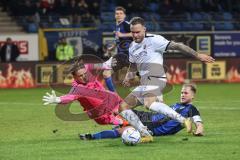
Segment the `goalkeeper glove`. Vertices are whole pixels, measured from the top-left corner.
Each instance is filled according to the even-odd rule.
[[[60,97],[57,97],[54,90],[52,90],[52,94],[50,94],[47,92],[45,96],[44,95],[42,99],[44,103],[44,105],[53,104],[57,104],[61,102],[61,101]]]

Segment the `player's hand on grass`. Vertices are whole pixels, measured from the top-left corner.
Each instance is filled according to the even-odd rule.
[[[193,135],[196,136],[201,136],[205,135],[201,132],[198,132],[197,131],[193,132]]]
[[[203,62],[208,63],[212,63],[216,60],[214,58],[210,56],[205,54],[200,54],[200,52],[197,56],[198,59]]]
[[[193,131],[193,135],[196,136],[204,136],[204,132],[202,127],[198,127],[198,129],[197,127],[195,131]]]
[[[44,103],[44,105],[53,104],[57,104],[61,102],[61,101],[60,97],[57,97],[55,92],[56,91],[52,90],[52,94],[51,94],[47,92],[45,96],[44,95],[42,99]]]
[[[196,125],[196,129],[193,133],[194,136],[203,136],[204,134],[204,128],[202,123],[201,122],[197,122]]]

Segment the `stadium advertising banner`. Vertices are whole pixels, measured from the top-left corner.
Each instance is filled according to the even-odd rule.
[[[232,58],[230,59],[229,59],[225,62],[227,62],[226,68],[227,68],[226,78],[226,82],[240,82],[240,63],[238,58]]]
[[[44,85],[51,85],[49,84],[57,85],[61,84],[69,85],[72,81],[72,76],[68,72],[68,64],[53,63],[39,62],[17,62],[15,63],[0,63],[0,88],[31,88],[40,86]],[[208,82],[212,81],[233,82],[240,82],[240,65],[239,60],[235,58],[230,59],[217,61],[211,64],[207,64],[201,63],[197,61],[188,61],[184,59],[166,59],[164,66],[169,84],[182,84],[188,79],[199,81],[203,81]],[[114,76],[115,83],[121,82],[125,76],[126,70],[121,72],[117,73],[118,75]]]
[[[203,65],[204,64],[198,61],[190,61],[192,62],[187,62],[188,78],[190,79],[197,80],[204,79],[205,77],[205,66]]]
[[[217,61],[213,63],[207,63],[206,66],[207,71],[206,78],[209,80],[222,80],[226,78],[226,62],[224,61]]]
[[[69,70],[69,64],[37,64],[36,67],[36,79],[37,84],[42,85],[49,85],[50,83],[53,84],[71,84],[71,83],[73,79],[72,75],[70,74],[68,70]]]
[[[37,64],[36,67],[36,73],[37,79],[36,77],[37,81],[36,80],[37,84],[46,84],[46,85],[50,83],[57,83],[57,78],[55,70],[56,72],[56,65],[50,64]]]
[[[211,55],[212,46],[211,43],[211,36],[209,35],[201,36],[203,35],[197,35],[196,38],[196,50],[198,53],[202,53],[206,54]]]
[[[6,38],[10,37],[12,39],[13,43],[15,43],[18,47],[20,51],[20,55],[17,60],[18,61],[37,61],[39,60],[38,47],[39,46],[38,41],[38,35],[36,34],[14,34],[8,35],[3,34],[1,35],[0,36],[0,47],[5,44]]]
[[[57,81],[58,83],[67,84],[71,84],[72,80],[73,80],[73,76],[69,73],[69,69],[70,65],[69,64],[65,64],[63,65],[57,65]]]
[[[198,52],[214,56],[215,57],[240,57],[240,32],[166,32],[157,32],[159,33],[155,33],[163,36],[167,39],[171,41],[182,43],[192,48]],[[104,33],[103,36],[103,44],[112,44],[114,41],[114,37],[112,33]],[[187,56],[178,52],[180,51],[170,51],[172,50],[168,51],[170,54],[165,54],[166,57],[174,58],[181,57],[185,57]]]
[[[214,34],[213,38],[214,46],[214,56],[217,57],[240,57],[240,33],[236,32],[238,33],[230,33],[218,34]]]
[[[192,48],[197,51],[197,52],[206,54],[211,55],[212,51],[212,34],[210,33],[200,33],[182,32],[178,33],[174,32],[176,33],[156,33],[163,36],[167,39],[171,41],[180,42],[178,43],[183,43],[188,46]],[[178,51],[167,51],[171,54],[165,54],[166,57],[186,57],[186,55],[182,54]]]
[[[180,42],[185,44],[196,50],[197,52],[206,54],[211,55],[215,57],[240,57],[240,33],[238,32],[220,32],[222,33],[216,32],[205,32],[207,33],[202,32],[202,33],[181,32],[179,33],[159,33],[169,40],[175,41],[176,42]],[[186,57],[186,55],[179,54],[177,51],[169,51],[173,54],[166,54],[167,57]]]
[[[185,80],[187,76],[186,65],[186,63],[187,61],[183,59],[167,59],[165,62],[164,67],[167,77],[168,83],[173,84],[180,84],[184,83]]]
[[[55,60],[55,55],[56,49],[58,42],[61,38],[66,38],[67,43],[73,46],[74,50],[74,56],[78,56],[84,54],[91,54],[98,55],[101,47],[102,41],[101,32],[97,30],[93,30],[69,29],[56,30],[52,29],[46,30],[48,29],[44,30],[44,37],[40,37],[45,38],[47,42],[47,47],[49,56],[48,59],[53,60]]]
[[[36,87],[35,82],[35,72],[34,67],[35,69],[35,63],[31,62],[27,62],[23,63],[19,62],[20,63],[0,63],[0,88],[31,88]]]

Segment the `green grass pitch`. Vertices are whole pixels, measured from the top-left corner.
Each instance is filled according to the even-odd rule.
[[[41,100],[46,91],[51,91],[47,88],[39,89],[0,89],[0,160],[73,160],[90,159],[119,160],[123,159],[130,160],[193,160],[238,160],[240,156],[240,84],[199,84],[197,96],[194,103],[200,111],[204,121],[206,137],[193,137],[186,134],[184,130],[174,136],[156,137],[153,143],[145,144],[140,144],[134,147],[126,146],[122,143],[120,139],[112,139],[92,141],[80,141],[77,136],[78,133],[94,132],[112,128],[110,126],[98,126],[94,121],[72,122],[62,121],[55,116],[54,106],[43,106]],[[165,96],[166,103],[171,104],[178,101],[181,86],[174,86],[173,90]],[[79,105],[75,102],[71,109],[75,112],[80,112]],[[58,130],[54,134],[53,130]]]

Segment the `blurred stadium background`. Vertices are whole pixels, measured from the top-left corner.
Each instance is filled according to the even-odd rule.
[[[239,120],[240,59],[240,0],[234,0],[17,0],[0,0],[0,48],[5,42],[7,37],[11,37],[20,50],[20,55],[15,63],[0,62],[0,159],[89,159],[97,158],[108,159],[145,159],[146,155],[156,160],[159,154],[163,155],[162,160],[171,158],[178,159],[239,159]],[[80,132],[98,131],[108,127],[96,126],[94,122],[63,122],[54,115],[54,108],[42,108],[41,96],[46,92],[50,90],[49,83],[58,85],[72,81],[67,72],[67,65],[58,65],[64,63],[56,60],[56,49],[59,39],[66,38],[67,42],[74,47],[74,56],[90,54],[97,56],[105,61],[104,47],[114,43],[114,36],[113,32],[115,28],[114,13],[114,8],[119,5],[127,8],[127,20],[134,16],[142,16],[146,21],[148,32],[160,34],[170,40],[182,42],[199,52],[213,56],[217,61],[212,64],[203,64],[190,57],[185,56],[173,51],[169,54],[165,54],[165,65],[167,69],[168,82],[176,88],[166,96],[167,103],[173,103],[177,101],[180,88],[179,84],[191,81],[197,83],[200,91],[196,103],[203,115],[209,135],[201,139],[189,138],[188,144],[180,140],[186,135],[181,133],[175,137],[166,137],[157,139],[156,143],[143,145],[138,148],[123,148],[118,140],[106,140],[94,142],[79,142],[75,136]],[[124,71],[114,74],[116,82],[121,81]],[[144,152],[148,147],[152,150],[152,154]],[[61,130],[55,134],[51,131],[56,129]],[[120,88],[120,94],[124,95],[124,89]],[[92,154],[90,150],[95,150],[97,154]],[[75,110],[79,111],[77,103]]]
[[[19,84],[12,83],[21,83],[21,87],[34,87],[48,83],[48,76],[53,72],[56,67],[56,49],[59,39],[66,38],[67,42],[74,48],[74,56],[88,54],[92,54],[104,59],[104,46],[108,46],[114,42],[114,36],[113,32],[115,28],[114,17],[114,8],[119,5],[124,6],[127,10],[127,20],[134,16],[141,16],[146,19],[147,29],[149,32],[161,34],[167,38],[167,39],[185,43],[199,52],[211,55],[218,60],[216,63],[207,65],[197,62],[190,57],[186,58],[182,55],[173,51],[171,54],[165,54],[166,58],[166,65],[168,68],[168,74],[169,82],[175,84],[183,83],[185,79],[190,79],[196,81],[209,81],[240,82],[240,68],[239,64],[240,50],[240,35],[239,31],[240,23],[240,2],[232,0],[225,1],[221,0],[165,0],[161,1],[155,0],[123,1],[105,0],[100,1],[96,0],[23,0],[17,1],[11,0],[1,0],[0,25],[0,45],[3,45],[7,37],[10,37],[19,48],[21,53],[17,60],[19,62],[10,64],[5,63],[1,63],[1,77],[3,77],[0,86],[2,88],[19,88]],[[52,83],[61,83],[66,73],[64,68],[53,73],[55,78]],[[3,83],[8,71],[17,75],[16,81],[9,84]],[[32,84],[22,84],[21,76],[29,77],[32,82],[26,82]]]

